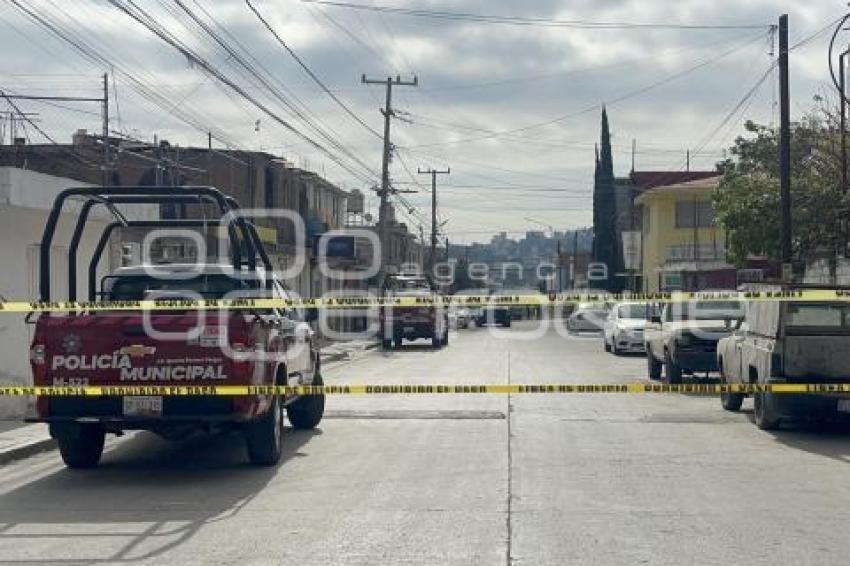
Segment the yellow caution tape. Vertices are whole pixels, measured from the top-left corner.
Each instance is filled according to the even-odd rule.
[[[159,385],[143,386],[0,386],[0,396],[198,396],[283,395],[373,395],[490,394],[642,394],[675,393],[714,395],[722,393],[742,393],[815,394],[850,393],[850,383],[786,384],[668,384],[643,383],[620,383],[616,384],[386,384],[347,384],[316,386],[279,386],[235,385],[163,386]]]
[[[704,292],[623,293],[619,294],[593,293],[571,293],[516,295],[467,295],[420,297],[363,297],[309,298],[294,300],[259,298],[184,300],[92,301],[0,301],[0,313],[131,311],[169,311],[290,308],[353,309],[376,307],[407,307],[414,306],[463,307],[516,306],[558,306],[585,303],[642,302],[685,302],[715,300],[761,301],[789,301],[820,302],[850,301],[850,290],[797,290],[792,291]]]

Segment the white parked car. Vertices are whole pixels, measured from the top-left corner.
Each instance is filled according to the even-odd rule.
[[[459,307],[455,312],[455,320],[456,328],[461,329],[466,329],[469,325],[472,318],[472,314],[469,308],[465,307]]]
[[[449,326],[450,328],[455,330],[468,328],[472,317],[470,310],[466,307],[451,307],[448,312]]]
[[[645,351],[644,336],[644,329],[650,317],[651,306],[645,303],[617,303],[612,308],[603,328],[604,351],[616,354],[637,352],[641,353]]]

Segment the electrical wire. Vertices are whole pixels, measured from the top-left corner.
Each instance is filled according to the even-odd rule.
[[[850,103],[850,99],[848,99],[846,92],[843,92],[841,85],[836,76],[833,64],[833,54],[835,41],[839,33],[850,17],[850,13],[849,13],[840,18],[830,39],[828,50],[828,65],[831,79],[835,87],[843,101],[843,105]]]
[[[180,53],[194,64],[198,66],[211,76],[231,89],[277,123],[327,157],[343,169],[355,176],[368,181],[369,177],[358,172],[323,145],[301,131],[274,111],[216,68],[209,62],[167,31],[153,18],[146,12],[138,7],[132,0],[127,0],[127,4],[119,0],[108,0],[112,5],[126,14]],[[374,173],[364,164],[360,163],[370,174]]]
[[[756,41],[763,38],[765,34],[760,34],[685,69],[656,81],[625,93],[605,102],[604,106],[612,106],[623,101],[648,92],[660,86],[670,83],[732,54],[752,44]],[[436,147],[481,141],[527,131],[562,122],[581,115],[600,110],[604,104],[598,103],[577,111],[540,122],[517,128],[492,133],[487,135],[443,142],[407,146],[406,149],[418,149],[430,147]]]
[[[302,101],[292,91],[275,78],[275,74],[267,68],[231,33],[219,22],[212,15],[198,0],[193,0],[206,17],[245,53],[246,58],[241,58],[225,41],[206,25],[179,0],[174,0],[196,25],[214,40],[214,46],[223,48],[230,58],[234,58],[240,64],[235,67],[238,72],[248,71],[247,79],[257,78],[262,86],[292,111],[294,116],[303,121],[327,141],[330,145],[360,164],[365,164],[364,159],[358,156],[351,150],[338,141],[342,137],[332,128],[325,123]],[[292,99],[291,102],[273,87],[270,83],[274,83]],[[374,174],[370,168],[366,166],[370,175]],[[259,71],[265,72],[265,76],[261,76]]]
[[[559,20],[544,18],[538,18],[511,16],[502,16],[468,13],[404,8],[358,4],[325,0],[302,0],[302,2],[340,8],[439,19],[470,21],[481,23],[501,24],[525,26],[560,27],[587,29],[608,29],[612,30],[631,29],[721,30],[744,29],[768,29],[768,24],[690,24],[648,23],[618,22],[600,22],[580,20]]]
[[[70,45],[88,60],[100,67],[111,67],[127,80],[133,90],[150,104],[168,112],[171,105],[171,100],[136,75],[101,53],[84,39],[61,27],[69,20],[73,21],[72,16],[66,12],[62,12],[65,21],[59,22],[49,13],[39,13],[34,7],[25,5],[19,0],[6,0],[34,22],[62,41]],[[210,133],[218,141],[229,147],[239,147],[238,143],[231,139],[223,130],[211,125],[193,113],[182,109],[173,109],[173,115],[186,124],[205,133]]]
[[[278,91],[264,75],[252,64],[243,57],[209,26],[195,14],[180,0],[174,0],[178,7],[199,27],[238,64],[252,76],[256,78],[271,94],[293,112],[300,119],[315,131],[331,145],[348,157],[370,174],[374,174],[370,167],[351,151],[336,140],[340,136],[325,126],[321,127],[306,115],[311,114],[304,104],[298,101],[304,111],[296,107],[295,104]],[[228,36],[235,40],[203,7],[199,5],[204,14]],[[260,68],[268,75],[272,74],[259,63]],[[243,51],[247,51],[239,42],[234,41]],[[248,57],[256,62],[249,52]],[[135,6],[131,0],[127,0],[130,4]],[[296,100],[298,98],[289,93]]]
[[[76,153],[58,143],[23,112],[17,104],[4,92],[0,89],[0,94],[25,122],[29,123],[35,130],[53,145],[62,149],[64,153],[69,154],[81,163],[91,168],[98,170],[102,170],[102,166],[92,163]]]
[[[378,132],[361,119],[356,113],[333,93],[309,67],[280,36],[271,26],[269,23],[253,5],[250,0],[245,0],[246,4],[276,40],[293,58],[310,77],[324,91],[352,118],[369,132],[381,140],[383,138],[382,134]]]

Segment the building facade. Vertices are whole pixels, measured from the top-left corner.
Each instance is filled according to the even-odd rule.
[[[0,167],[0,274],[0,296],[11,301],[39,300],[40,246],[44,228],[55,198],[62,190],[74,186],[88,186],[75,180],[14,167]],[[0,320],[0,358],[3,362],[0,372],[0,382],[12,384],[31,384],[31,372],[28,355],[33,327],[26,323],[23,316],[5,315]],[[79,202],[68,202],[63,210],[50,251],[51,282],[52,298],[60,300],[68,298],[68,286],[69,244],[80,206]],[[115,219],[105,207],[94,207],[91,212],[78,249],[77,289],[86,289],[88,271],[86,267],[106,226]],[[99,264],[96,276],[98,281],[120,263],[119,239],[113,238],[105,256]],[[158,208],[144,205],[118,207],[128,220],[152,220],[158,217]],[[23,414],[23,400],[0,396],[0,418],[20,418]]]
[[[715,223],[712,195],[718,186],[721,176],[715,176],[675,184],[658,186],[645,190],[635,200],[635,204],[641,208],[641,238],[643,290],[647,292],[681,290],[727,289],[734,288],[737,284],[735,267],[726,262],[726,239],[724,230]]]

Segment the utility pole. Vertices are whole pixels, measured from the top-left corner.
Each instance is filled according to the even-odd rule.
[[[787,13],[779,17],[779,88],[780,122],[779,159],[780,193],[780,245],[783,281],[790,282],[792,275],[791,263],[792,257],[791,181],[791,154],[789,72],[788,50],[789,46],[788,19]]]
[[[386,95],[385,108],[381,109],[384,119],[382,170],[381,186],[378,193],[380,198],[378,224],[379,240],[381,244],[381,263],[379,273],[379,280],[382,285],[386,271],[386,267],[388,258],[387,253],[389,245],[386,227],[388,216],[390,186],[389,169],[392,147],[390,139],[390,127],[391,119],[394,115],[392,108],[392,86],[418,86],[418,77],[414,76],[412,81],[403,81],[399,76],[382,79],[370,79],[363,73],[360,80],[364,84],[384,84],[386,88]]]
[[[108,73],[103,73],[103,112],[102,136],[103,150],[104,154],[103,179],[102,185],[106,186],[110,184],[110,155],[109,132],[109,107],[108,100],[109,96],[108,91]]]
[[[848,189],[848,159],[846,137],[846,67],[846,58],[850,52],[850,48],[841,53],[839,59],[839,78],[840,94],[839,98],[840,108],[840,131],[841,139],[842,191],[846,193]]]
[[[163,180],[162,149],[162,146],[156,134],[154,134],[154,139],[156,159],[155,180],[156,186],[162,186],[164,181]]]
[[[557,268],[557,284],[558,292],[563,292],[563,275],[562,254],[561,241],[559,238],[557,241],[557,258],[556,262]]]
[[[207,169],[207,185],[212,187],[212,133],[208,131],[207,139],[208,143],[208,147],[206,159]]]
[[[578,246],[578,232],[576,229],[573,233],[573,246],[571,262],[570,269],[570,286],[573,291],[575,289],[576,279],[577,258]]]
[[[438,174],[450,174],[450,168],[443,170],[429,169],[425,170],[419,169],[416,171],[420,174],[429,174],[431,177],[432,185],[431,198],[432,196],[431,215],[432,222],[431,225],[431,231],[430,254],[428,264],[429,271],[433,270],[436,257],[437,235],[437,211],[436,188],[436,178]]]
[[[842,192],[846,194],[848,190],[848,158],[846,132],[846,123],[847,119],[846,110],[846,59],[850,52],[850,46],[839,55],[839,87],[840,91],[839,95],[840,113],[840,140]],[[848,238],[847,230],[848,226],[846,221],[843,220],[841,232],[843,253],[846,253]]]

